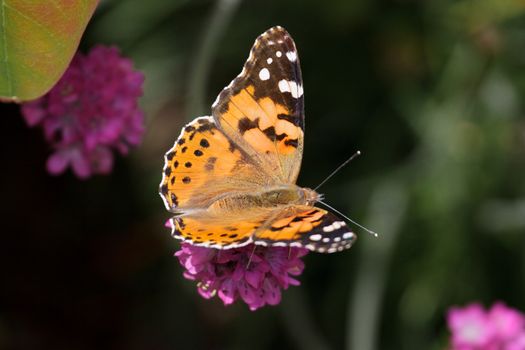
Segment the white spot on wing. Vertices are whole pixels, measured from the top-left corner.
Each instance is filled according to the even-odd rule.
[[[259,74],[259,78],[264,81],[269,79],[270,77],[270,73],[268,69],[266,68],[264,68],[260,70]]]
[[[276,54],[277,57],[281,57],[282,56],[282,52],[281,51],[277,51]]]
[[[322,237],[322,235],[320,234],[313,234],[315,235],[311,235],[309,238],[310,240],[315,241],[320,241]]]
[[[348,239],[353,237],[355,235],[351,232],[347,232],[345,233],[344,233],[342,237],[344,238],[342,239]]]
[[[336,229],[332,226],[334,225],[331,225],[323,227],[323,231],[326,232],[331,232],[335,230]]]
[[[286,53],[286,55],[289,60],[289,61],[294,62],[297,60],[297,55],[295,51],[290,51]]]
[[[301,97],[303,94],[303,89],[301,85],[299,83],[299,85],[294,81],[288,81],[284,79],[283,79],[279,81],[278,86],[279,90],[284,93],[284,92],[288,92],[291,93],[292,97],[297,98]]]
[[[346,225],[347,224],[343,221],[335,221],[330,225],[323,227],[323,231],[326,232],[331,232],[335,230],[337,230]]]
[[[273,60],[271,57],[267,59],[267,63],[270,64],[274,61]]]

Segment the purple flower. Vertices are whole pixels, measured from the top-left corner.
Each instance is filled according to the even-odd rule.
[[[47,160],[47,171],[53,175],[62,174],[69,166],[79,178],[87,178],[94,174],[106,174],[111,171],[113,164],[113,149],[125,155],[130,146],[140,143],[143,132],[143,114],[137,102],[142,93],[143,74],[133,70],[131,61],[120,56],[118,49],[114,47],[96,46],[86,55],[77,53],[61,79],[46,95],[34,101],[26,103],[22,106],[22,113],[29,127],[39,125],[43,128],[45,137],[54,151]]]
[[[307,254],[307,249],[299,248],[275,247],[264,247],[252,245],[234,249],[222,250],[193,246],[187,243],[182,243],[180,250],[175,253],[181,265],[185,268],[184,277],[190,280],[197,281],[198,294],[207,299],[217,295],[226,306],[239,299],[243,300],[249,307],[253,311],[267,304],[272,305],[278,304],[281,299],[281,289],[286,289],[291,285],[300,285],[299,281],[294,278],[302,273],[305,265],[300,258]]]
[[[486,311],[480,304],[474,303],[463,308],[453,307],[449,310],[447,317],[447,323],[452,334],[451,343],[452,349],[457,350],[525,350],[525,315],[514,309],[507,307],[504,303],[498,302],[492,306],[490,310]]]
[[[513,309],[508,307],[502,302],[496,302],[488,312],[488,318],[495,329],[498,338],[504,341],[510,341],[525,335],[525,315]]]
[[[463,308],[458,308],[454,307],[449,310],[447,317],[448,324],[452,334],[452,341],[453,349],[463,350],[472,349],[483,348],[489,345],[493,337],[494,332],[494,328],[488,319],[485,311],[480,304],[472,304]]]

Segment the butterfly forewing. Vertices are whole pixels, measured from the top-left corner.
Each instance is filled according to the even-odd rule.
[[[220,93],[212,108],[212,113],[217,123],[224,132],[229,137],[252,158],[275,183],[295,183],[300,169],[304,138],[304,106],[302,81],[298,55],[293,41],[289,34],[281,27],[274,27],[259,36],[252,47],[250,55],[240,75]]]

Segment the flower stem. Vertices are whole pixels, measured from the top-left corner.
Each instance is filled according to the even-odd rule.
[[[361,242],[363,255],[357,273],[355,288],[350,297],[348,313],[346,348],[356,350],[370,350],[377,349],[378,330],[380,313],[386,278],[386,273],[393,245],[402,223],[407,203],[407,190],[401,181],[394,181],[388,180],[378,187],[370,201],[370,205],[368,222],[372,223],[379,234],[378,239],[368,239]]]

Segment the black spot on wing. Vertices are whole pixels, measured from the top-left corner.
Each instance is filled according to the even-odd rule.
[[[205,139],[203,138],[200,142],[200,146],[204,148],[208,148],[210,146],[209,142]]]
[[[206,121],[202,121],[206,123],[201,125],[200,125],[197,130],[197,131],[201,133],[206,131],[210,131],[213,136],[214,134],[213,129],[215,129],[215,125],[213,123]],[[199,122],[201,122],[200,120]]]
[[[296,139],[288,139],[285,142],[284,141],[285,145],[294,147],[295,148],[299,147],[298,146],[298,140]]]
[[[279,141],[283,140],[286,136],[286,134],[281,134],[277,135],[273,126],[271,126],[263,130],[263,133],[272,141]]]
[[[167,160],[171,161],[176,154],[176,152],[174,151],[170,151],[166,156]]]
[[[259,118],[256,119],[252,121],[247,117],[243,117],[245,118],[240,119],[238,123],[238,129],[242,136],[247,131],[251,129],[258,128],[259,122]]]
[[[300,116],[296,115],[282,114],[278,114],[277,118],[283,120],[285,120],[291,123],[296,126],[303,128],[304,126],[302,122],[302,118]]]

